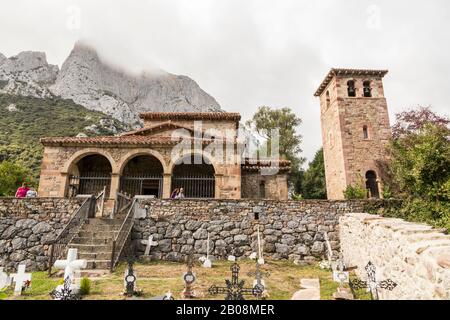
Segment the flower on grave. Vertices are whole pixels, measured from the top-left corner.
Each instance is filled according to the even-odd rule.
[[[267,290],[264,290],[261,295],[261,299],[264,300],[269,299],[270,297],[270,296]]]
[[[27,290],[31,287],[31,281],[29,280],[27,280],[23,282],[22,288],[22,292],[23,292]]]
[[[322,260],[319,264],[320,269],[325,270],[331,270],[331,263],[327,260]]]

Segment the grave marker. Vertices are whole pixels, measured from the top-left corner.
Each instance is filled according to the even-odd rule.
[[[192,256],[189,256],[187,263],[187,272],[183,275],[183,279],[185,283],[185,288],[182,293],[182,296],[187,299],[190,299],[195,297],[192,290],[192,284],[196,281],[196,277],[195,272],[194,274],[192,270],[193,264],[193,260]]]
[[[72,248],[68,250],[68,251],[66,260],[55,260],[54,267],[58,269],[64,269],[64,279],[69,278],[72,286],[71,289],[74,290],[73,286],[75,282],[75,277],[73,273],[78,272],[82,269],[86,268],[87,264],[87,260],[81,259],[77,260],[77,254],[78,250]]]
[[[2,267],[0,267],[0,290],[4,288],[9,287],[11,284],[11,279],[8,275],[8,274],[3,271],[5,269]]]
[[[157,246],[159,242],[153,241],[153,235],[150,235],[148,239],[149,240],[141,240],[141,243],[147,246],[146,247],[144,254],[145,256],[149,256],[150,252],[152,246]]]
[[[12,281],[16,283],[15,284],[14,295],[21,295],[22,292],[25,287],[25,289],[31,286],[31,273],[25,273],[26,267],[27,266],[22,264],[18,266],[18,270],[16,274],[11,274]]]
[[[72,284],[71,281],[72,281],[70,277],[66,277],[68,278],[65,278],[63,286],[59,286],[54,290],[50,293],[51,297],[55,300],[81,300],[81,296],[73,290]]]
[[[226,294],[225,300],[245,300],[243,295],[250,295],[257,296],[263,294],[259,289],[254,287],[252,288],[244,288],[245,280],[239,280],[239,272],[240,268],[238,264],[234,263],[230,268],[232,273],[232,277],[231,281],[225,279],[226,287],[221,287],[214,285],[211,286],[208,291],[210,295]]]
[[[266,292],[265,282],[262,277],[269,277],[271,273],[267,272],[262,272],[260,268],[260,264],[257,260],[256,264],[256,268],[255,271],[250,271],[248,274],[249,277],[255,277],[255,279],[253,283],[253,287],[257,289],[258,289],[257,296],[256,296],[258,300],[261,299]],[[261,292],[261,294],[258,293]]]
[[[390,291],[394,290],[397,285],[395,282],[390,279],[385,280],[381,281],[377,281],[376,271],[376,267],[373,263],[369,261],[365,269],[367,273],[367,282],[359,279],[354,280],[350,280],[350,286],[352,290],[357,289],[361,289],[366,288],[371,294],[371,298],[374,300],[379,300],[378,288],[385,289]]]

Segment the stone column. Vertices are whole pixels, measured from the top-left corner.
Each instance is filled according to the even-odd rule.
[[[108,197],[115,200],[117,195],[116,193],[119,191],[120,185],[120,174],[116,173],[113,173],[111,179],[110,196]]]
[[[221,197],[221,192],[223,181],[223,174],[215,174],[215,197],[216,199],[220,199]]]
[[[68,181],[68,176],[69,176],[67,172],[62,172],[59,178],[60,180],[60,187],[58,192],[58,196],[61,197],[66,197],[68,189],[69,182]]]
[[[172,176],[171,173],[164,173],[163,182],[163,191],[162,196],[165,200],[166,199],[170,198],[171,192],[171,180]]]

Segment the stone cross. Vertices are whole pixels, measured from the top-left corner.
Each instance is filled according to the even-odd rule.
[[[55,261],[54,266],[55,268],[60,269],[64,269],[64,279],[70,278],[71,283],[74,283],[74,273],[79,270],[87,267],[87,261],[83,259],[77,260],[77,249],[69,249],[68,251],[66,260],[59,260]]]
[[[0,267],[0,290],[11,285],[11,279],[8,275],[8,274],[3,271],[4,268],[2,267]]]
[[[367,281],[363,281],[358,279],[352,280],[349,282],[352,289],[360,289],[367,288],[371,294],[372,300],[378,300],[379,298],[378,292],[378,288],[385,289],[390,291],[394,290],[397,285],[398,284],[390,279],[385,280],[381,281],[377,281],[376,271],[376,267],[373,263],[369,261],[365,269],[367,273]]]
[[[254,287],[250,288],[244,288],[245,281],[239,279],[239,272],[240,268],[238,264],[234,263],[230,269],[232,273],[232,277],[231,281],[226,279],[226,287],[220,287],[213,285],[208,289],[209,294],[213,295],[222,294],[226,294],[225,300],[245,300],[243,295],[250,295],[257,296],[262,294],[259,288]]]
[[[26,265],[20,265],[19,264],[17,273],[11,275],[12,281],[16,282],[15,283],[14,295],[21,295],[24,284],[31,281],[31,274],[29,273],[25,273],[26,267]]]
[[[141,243],[145,245],[146,245],[146,247],[144,255],[147,256],[150,254],[151,247],[153,246],[157,246],[159,242],[153,241],[153,235],[150,235],[148,239],[149,240],[142,240]]]

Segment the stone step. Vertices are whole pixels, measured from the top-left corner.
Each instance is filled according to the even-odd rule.
[[[117,232],[120,230],[120,226],[100,225],[93,226],[87,225],[83,225],[81,229],[80,228],[80,232],[90,232],[94,233],[105,232]]]
[[[106,245],[102,245],[84,244],[80,244],[70,243],[68,248],[73,248],[78,249],[78,254],[85,253],[95,253],[112,251],[112,244]]]
[[[102,231],[98,232],[90,231],[80,231],[77,236],[78,237],[83,238],[102,239],[107,238],[112,239],[116,236],[118,232],[114,231]]]
[[[108,245],[112,243],[113,239],[112,237],[106,238],[96,238],[86,237],[82,237],[76,236],[78,237],[73,238],[71,242],[71,244],[82,244],[101,245]]]
[[[106,260],[111,259],[112,252],[83,252],[85,253],[80,253],[78,256],[79,259],[92,260]]]
[[[94,218],[90,218],[86,223],[86,225],[105,225],[120,226],[123,222],[123,220],[121,219],[108,219]]]
[[[110,268],[111,261],[109,260],[87,260],[87,268],[90,269],[96,269],[105,270],[109,270]]]

